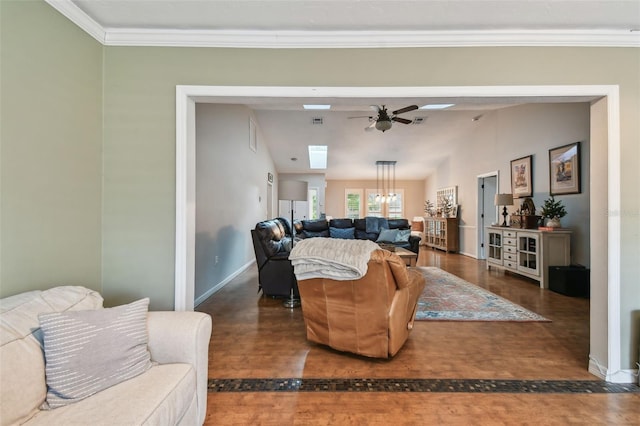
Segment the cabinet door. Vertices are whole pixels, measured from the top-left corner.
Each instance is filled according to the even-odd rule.
[[[488,244],[487,255],[487,261],[493,263],[502,264],[503,251],[502,242],[502,233],[499,231],[489,231],[486,239]]]
[[[539,242],[539,235],[531,233],[517,233],[517,258],[518,262],[517,269],[522,272],[534,275],[540,275]]]

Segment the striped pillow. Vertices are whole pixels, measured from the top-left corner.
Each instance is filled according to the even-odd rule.
[[[149,299],[145,298],[127,305],[104,309],[40,314],[39,319],[43,337],[46,366],[47,398],[41,409],[51,409],[67,405],[83,399],[100,391],[141,374],[151,367],[150,354],[147,347],[148,336],[146,323]]]

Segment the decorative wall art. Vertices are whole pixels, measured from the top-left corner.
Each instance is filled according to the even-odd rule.
[[[513,198],[531,197],[533,194],[532,171],[532,155],[516,159],[511,161],[511,182]]]
[[[549,150],[549,163],[550,195],[576,194],[581,192],[580,185],[580,142],[576,142]]]

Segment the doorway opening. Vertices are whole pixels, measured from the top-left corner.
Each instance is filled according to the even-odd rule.
[[[194,158],[195,134],[195,106],[196,102],[243,103],[244,99],[258,96],[287,99],[349,98],[361,100],[375,98],[458,97],[487,98],[502,96],[538,99],[557,96],[572,97],[588,96],[594,99],[591,110],[591,128],[603,129],[595,135],[606,160],[598,162],[591,160],[591,179],[600,183],[603,190],[597,200],[591,199],[591,209],[606,206],[608,211],[620,212],[621,206],[621,173],[619,168],[621,147],[620,126],[620,94],[618,85],[555,85],[551,86],[521,86],[371,87],[197,86],[176,86],[176,216],[175,297],[174,310],[193,310],[194,305],[195,213],[193,207],[195,188]],[[591,246],[598,250],[591,250],[591,274],[603,278],[603,285],[597,290],[602,297],[592,297],[591,302],[590,326],[592,330],[590,340],[590,357],[608,360],[605,373],[599,364],[590,362],[589,371],[598,376],[614,382],[626,382],[631,376],[630,370],[621,370],[621,320],[620,316],[621,298],[620,290],[621,270],[621,215],[608,215],[605,219],[591,215]]]
[[[486,259],[486,254],[485,250],[486,246],[485,240],[486,236],[486,228],[496,222],[497,218],[498,210],[494,203],[494,196],[498,193],[499,173],[497,170],[486,174],[479,175],[477,179],[478,183],[478,187],[477,198],[478,202],[477,215],[477,227],[478,237],[477,258],[480,260]]]

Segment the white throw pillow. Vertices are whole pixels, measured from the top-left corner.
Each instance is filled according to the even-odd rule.
[[[52,409],[76,402],[114,385],[134,377],[148,370],[151,364],[148,348],[147,316],[149,299],[145,298],[129,304],[116,307],[94,310],[45,313],[38,316],[43,336],[46,366],[47,398],[41,409]]]

